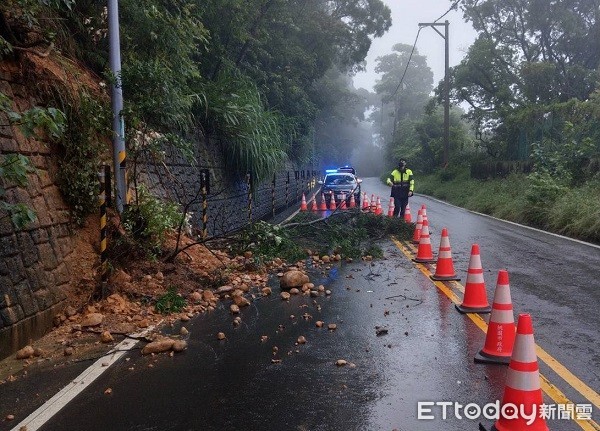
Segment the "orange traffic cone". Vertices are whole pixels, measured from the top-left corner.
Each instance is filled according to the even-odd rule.
[[[413,235],[412,243],[418,244],[420,240],[422,226],[423,222],[422,209],[419,209],[418,212],[417,221]]]
[[[387,215],[388,217],[392,217],[394,216],[393,211],[394,213],[394,202],[393,198],[390,198],[388,209],[388,213]]]
[[[341,201],[340,204],[339,209],[341,210],[345,210],[347,209],[346,202],[346,197],[345,193],[342,193]]]
[[[302,197],[300,211],[307,211],[307,204],[305,196],[305,195],[303,192]]]
[[[362,210],[365,211],[369,211],[370,209],[370,207],[368,197],[366,192],[365,191],[363,195]]]
[[[541,412],[543,402],[536,351],[532,321],[530,314],[519,314],[516,336],[513,351],[507,372],[500,417],[492,427],[492,431],[550,431]],[[506,414],[501,414],[506,410]],[[526,416],[522,415],[521,410]]]
[[[435,274],[430,277],[430,279],[443,281],[456,280],[460,280],[455,273],[451,252],[451,250],[447,228],[443,228],[442,230],[438,256]]]
[[[319,210],[322,211],[327,211],[327,206],[324,194],[322,192],[321,197],[321,201]]]
[[[473,244],[472,247],[464,293],[463,304],[454,306],[462,313],[491,313],[491,308],[488,302],[482,268],[479,248],[478,244]]]
[[[316,195],[312,200],[311,211],[316,212],[318,211],[318,207],[316,201]]]
[[[370,206],[370,212],[375,213],[376,213],[376,203],[374,194],[371,195]]]
[[[356,208],[356,203],[354,195],[354,193],[352,193],[350,199],[349,204],[349,208]]]
[[[412,223],[412,219],[410,211],[410,207],[408,203],[405,209],[404,220],[408,223]]]
[[[332,211],[335,211],[337,209],[335,201],[335,197],[333,193],[334,192],[331,192],[330,205],[329,209]]]
[[[378,195],[376,205],[375,215],[379,215],[383,214],[383,212],[381,204],[380,198]]]
[[[507,270],[499,270],[498,275],[493,304],[488,326],[484,347],[480,352],[475,355],[474,361],[477,363],[509,364],[513,348],[515,337],[515,329],[508,274]]]
[[[427,215],[426,209],[426,205],[424,203],[421,208],[421,212],[423,217],[423,220],[428,220]]]
[[[420,236],[419,244],[416,258],[412,259],[416,262],[421,263],[430,263],[435,261],[433,256],[429,232],[428,221],[424,219],[421,231]]]

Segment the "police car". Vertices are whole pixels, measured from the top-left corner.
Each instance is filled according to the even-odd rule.
[[[345,196],[347,208],[350,203],[351,196],[353,193],[356,206],[360,208],[361,194],[361,185],[362,180],[356,177],[356,172],[354,168],[349,166],[345,166],[337,169],[326,170],[326,174],[323,180],[317,182],[321,185],[320,191],[325,197],[326,202],[329,208],[331,197],[334,197],[337,206]]]

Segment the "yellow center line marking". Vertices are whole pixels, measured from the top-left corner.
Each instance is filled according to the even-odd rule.
[[[600,408],[600,395],[574,375],[564,366],[544,350],[540,346],[536,344],[536,351],[538,358],[547,365],[577,391],[598,408]],[[558,404],[574,404],[554,385],[544,376],[540,373],[541,386],[543,391]],[[433,284],[449,298],[455,304],[462,303],[455,293],[442,282],[432,280]],[[572,418],[580,427],[586,431],[600,431],[600,426],[594,420],[579,420]],[[470,313],[466,313],[470,320],[486,334],[488,326],[484,319],[478,314]],[[392,236],[392,240],[397,247],[407,258],[412,259],[412,252],[407,249],[399,240]],[[428,279],[431,273],[425,265],[416,263],[416,266]],[[464,287],[459,283],[455,281],[451,284],[464,294]]]

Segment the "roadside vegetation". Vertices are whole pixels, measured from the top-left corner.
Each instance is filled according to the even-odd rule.
[[[461,207],[503,219],[527,225],[590,242],[600,244],[600,178],[593,179],[578,187],[561,186],[552,176],[512,174],[505,178],[481,180],[471,179],[469,169],[462,168],[451,171],[442,171],[419,178],[419,192],[435,197]]]
[[[236,238],[235,248],[240,252],[251,251],[259,263],[277,258],[281,258],[289,262],[305,259],[308,255],[307,250],[320,255],[340,255],[340,257],[353,259],[368,256],[379,258],[383,256],[381,248],[377,245],[377,241],[390,235],[396,235],[400,240],[410,238],[413,232],[414,225],[405,223],[403,219],[378,216],[356,210],[335,213],[327,219],[312,213],[298,213],[294,218],[284,225],[274,225],[264,222],[255,223],[242,231]]]

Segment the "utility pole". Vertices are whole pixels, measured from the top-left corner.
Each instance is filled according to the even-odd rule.
[[[449,109],[450,105],[449,94],[450,90],[449,89],[450,85],[449,80],[449,21],[447,20],[443,23],[418,23],[419,27],[431,26],[445,41],[445,66],[444,89],[444,94],[445,98],[444,105],[444,140],[443,163],[444,168],[448,166],[449,150]],[[443,35],[436,27],[440,26],[445,26],[445,31]]]
[[[122,115],[123,107],[123,100],[121,76],[121,63],[118,8],[118,0],[108,0],[108,5],[107,9],[108,17],[109,49],[109,62],[114,81],[111,87],[111,93],[113,120],[113,135],[112,139],[113,145],[113,160],[116,194],[116,205],[118,213],[122,213],[127,202],[126,167],[125,133],[124,120]]]

